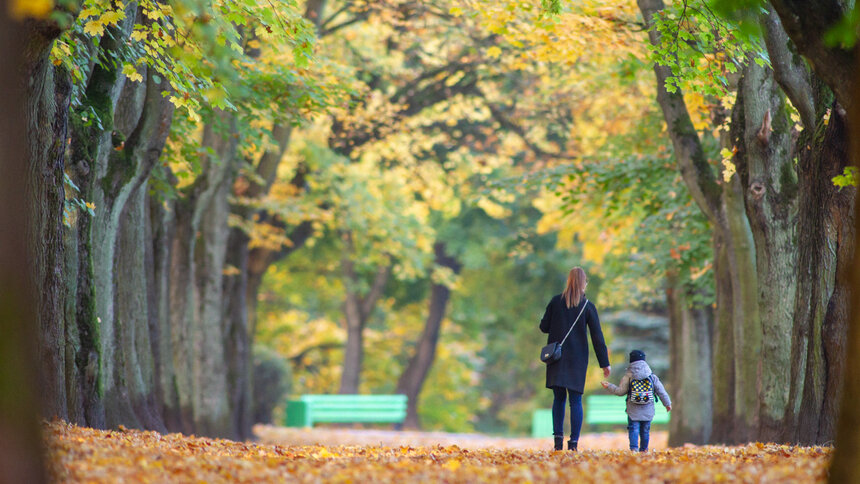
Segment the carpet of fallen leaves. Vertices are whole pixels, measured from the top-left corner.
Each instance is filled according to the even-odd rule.
[[[824,482],[832,449],[825,447],[797,447],[767,444],[753,444],[737,447],[707,446],[657,450],[644,454],[620,450],[584,450],[579,453],[538,450],[487,448],[466,448],[455,445],[441,446],[388,446],[366,445],[344,446],[261,444],[129,430],[103,431],[56,422],[46,425],[51,475],[59,482],[415,482],[556,482],[560,481],[653,483],[662,482]]]
[[[367,445],[385,447],[399,447],[403,446],[422,447],[449,446],[454,445],[467,449],[477,449],[488,448],[520,450],[545,450],[553,447],[552,438],[515,438],[492,436],[481,434],[463,434],[440,432],[399,431],[379,429],[366,429],[319,427],[311,429],[282,427],[267,425],[255,425],[254,433],[260,442],[270,444],[345,446],[356,445]],[[579,444],[580,449],[597,450],[610,450],[627,449],[629,444],[626,431],[582,434]],[[649,445],[653,449],[664,449],[667,445],[668,431],[652,431]]]

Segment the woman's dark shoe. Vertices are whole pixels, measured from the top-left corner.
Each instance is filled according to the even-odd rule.
[[[563,436],[554,436],[554,450],[559,451],[563,450],[563,446],[564,440]]]
[[[571,451],[577,451],[577,447],[578,441],[570,440],[568,442],[568,450]]]

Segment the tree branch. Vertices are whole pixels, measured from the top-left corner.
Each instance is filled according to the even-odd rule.
[[[672,75],[669,67],[655,64],[654,69],[657,82],[657,99],[664,116],[682,176],[699,208],[712,220],[716,219],[721,191],[717,183],[715,176],[707,160],[698,135],[693,125],[680,89],[671,94],[666,88],[666,82]],[[660,34],[653,26],[652,17],[664,8],[662,0],[638,0],[638,4],[646,24],[649,28],[649,37],[652,45],[660,45]]]
[[[770,0],[779,16],[785,31],[792,40],[800,53],[808,60],[815,74],[825,82],[833,91],[838,102],[846,109],[850,108],[852,100],[852,92],[855,73],[857,46],[849,50],[838,47],[830,47],[825,44],[825,34],[841,21],[845,14],[846,2],[838,0],[818,0],[813,2],[806,0]]]
[[[479,96],[485,101],[485,104],[490,111],[493,118],[503,129],[511,131],[521,139],[528,149],[540,157],[571,160],[577,158],[561,152],[554,153],[548,152],[529,140],[526,132],[524,128],[515,122],[495,104],[491,103],[484,93],[478,89]]]
[[[373,310],[378,300],[382,295],[390,275],[391,269],[391,264],[386,264],[379,267],[375,275],[373,284],[368,294],[361,301],[362,320],[366,321],[370,314]]]
[[[350,19],[344,21],[331,27],[321,28],[319,33],[319,37],[324,37],[332,34],[344,28],[359,22],[366,20],[369,16],[369,10],[361,14],[358,14]]]
[[[368,125],[358,127],[350,132],[344,132],[339,121],[335,120],[328,146],[343,156],[349,156],[354,149],[383,136],[387,125],[417,114],[426,108],[460,94],[473,93],[477,82],[477,73],[470,69],[475,63],[457,61],[425,72],[397,90],[389,99],[390,104],[401,107],[391,115],[381,119],[377,118],[369,120]],[[463,76],[452,85],[447,85],[450,77],[462,72]]]
[[[804,127],[814,129],[816,125],[815,118],[815,107],[809,72],[803,62],[796,62],[795,57],[789,49],[791,41],[786,33],[778,16],[772,6],[769,6],[767,15],[762,17],[762,21],[765,31],[765,42],[774,72],[774,77],[798,111]]]

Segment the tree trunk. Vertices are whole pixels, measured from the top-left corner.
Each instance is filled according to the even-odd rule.
[[[715,318],[713,331],[712,364],[711,371],[713,388],[711,406],[713,413],[710,442],[727,442],[733,434],[734,396],[735,377],[733,360],[734,350],[734,341],[732,335],[732,301],[731,278],[728,272],[728,247],[721,232],[714,231],[714,266],[716,301]]]
[[[346,345],[344,349],[344,357],[341,382],[339,392],[341,394],[358,394],[359,390],[361,367],[363,356],[363,328],[360,319],[354,316],[346,316],[347,320],[347,338]],[[345,313],[349,314],[350,310],[346,308]]]
[[[45,327],[39,325],[39,317],[54,306],[58,311],[53,322],[62,322],[61,286],[53,286],[49,294],[38,294],[37,285],[45,282],[45,277],[54,278],[53,265],[40,266],[35,279],[33,268],[39,263],[62,264],[61,240],[33,245],[33,234],[42,232],[57,238],[61,234],[55,229],[52,216],[62,215],[62,201],[57,213],[55,193],[58,189],[62,200],[62,184],[50,186],[56,175],[62,176],[62,149],[58,149],[54,140],[38,138],[51,135],[62,125],[61,140],[65,139],[65,115],[62,96],[59,111],[51,109],[55,101],[52,84],[43,84],[45,77],[32,77],[40,68],[34,70],[33,57],[25,58],[24,51],[28,34],[21,25],[7,18],[8,7],[5,1],[0,1],[0,57],[5,67],[0,74],[0,85],[5,86],[0,102],[0,165],[5,169],[0,184],[0,264],[0,326],[3,336],[0,340],[0,466],[5,481],[39,483],[46,482],[42,452],[42,442],[39,413],[41,402],[44,413],[62,415],[65,400],[62,361],[62,325],[46,335],[56,338],[45,340]],[[28,46],[45,67],[50,65],[45,55],[44,37],[31,31],[28,35],[36,42]],[[34,90],[26,91],[24,79],[29,79],[32,87],[48,89],[48,97],[34,97]],[[47,110],[55,115],[47,118],[39,118]],[[48,142],[48,151],[38,142]],[[34,218],[20,216],[28,213],[38,216]],[[37,396],[37,389],[41,391],[42,403]],[[40,366],[47,370],[40,375]]]
[[[711,359],[713,312],[709,307],[692,307],[686,289],[679,283],[677,275],[669,273],[667,277],[667,286],[666,294],[669,311],[670,329],[670,354],[672,373],[670,392],[674,395],[683,396],[674,402],[670,424],[669,445],[675,447],[685,443],[702,444],[709,442],[712,429],[712,397]]]
[[[205,435],[236,438],[238,430],[234,428],[227,385],[226,347],[233,343],[226,340],[223,314],[223,282],[229,230],[227,223],[229,207],[227,198],[237,171],[239,161],[236,156],[235,116],[224,112],[215,112],[204,129],[202,145],[211,148],[213,153],[202,160],[203,171],[175,205],[175,231],[171,249],[171,262],[169,283],[171,323],[174,328],[170,343],[176,368],[176,390],[182,427]]]
[[[63,268],[64,262],[63,239],[65,143],[67,136],[71,84],[67,74],[56,71],[49,58],[53,41],[62,31],[48,23],[29,21],[24,72],[27,80],[25,119],[27,123],[26,137],[30,156],[29,170],[27,178],[29,196],[32,203],[28,206],[31,222],[28,226],[28,239],[32,245],[37,300],[40,379],[40,387],[45,396],[45,416],[68,418],[66,383],[66,359],[63,288]]]
[[[446,285],[434,283],[431,290],[428,315],[414,354],[400,378],[397,387],[397,393],[404,394],[408,397],[407,414],[404,423],[405,428],[417,429],[421,427],[418,413],[418,402],[423,385],[428,375],[434,359],[442,323],[450,296],[450,290]],[[457,260],[446,253],[445,244],[440,242],[433,245],[437,264],[442,267],[446,267],[458,274],[462,266]]]
[[[860,399],[860,361],[856,357],[860,352],[860,297],[856,297],[860,292],[860,253],[855,252],[850,268],[838,275],[846,277],[838,282],[850,282],[853,295],[847,302],[850,310],[850,318],[847,331],[847,337],[843,342],[844,353],[853,356],[845,362],[843,373],[843,379],[838,383],[842,385],[841,393],[838,430],[836,432],[836,441],[834,457],[829,472],[829,482],[835,484],[853,484],[860,483],[860,435],[857,431],[860,426],[860,407],[857,403]],[[860,102],[855,104],[850,111],[850,131],[853,139],[860,139]],[[860,143],[855,143],[850,147],[854,166],[860,168]],[[860,231],[854,231],[854,247],[860,246]],[[855,97],[860,98],[860,82],[855,82],[853,93]],[[853,217],[857,217],[860,207],[855,205]]]
[[[345,233],[344,240],[346,245],[344,257],[342,261],[346,293],[344,305],[344,315],[347,332],[347,341],[344,350],[344,357],[341,382],[339,394],[357,394],[359,390],[363,352],[363,332],[368,320],[374,309],[377,301],[381,297],[390,275],[391,265],[387,264],[380,266],[375,273],[374,279],[366,295],[362,294],[359,276],[356,271],[354,262],[350,259],[354,254],[351,233]]]
[[[834,439],[840,383],[843,377],[847,354],[844,347],[849,315],[850,288],[849,283],[850,262],[854,249],[853,241],[855,221],[852,209],[855,203],[856,187],[838,189],[831,181],[834,176],[842,173],[849,159],[846,121],[834,105],[828,125],[820,124],[814,136],[807,133],[800,141],[812,146],[813,150],[801,150],[799,157],[800,189],[801,194],[798,244],[800,251],[797,272],[810,275],[800,279],[795,304],[796,317],[792,330],[794,342],[791,351],[791,379],[795,382],[790,397],[784,440],[813,444],[830,442]]]
[[[738,435],[744,440],[778,441],[783,430],[791,380],[786,370],[791,364],[791,328],[794,317],[794,302],[796,297],[797,231],[797,177],[791,154],[791,124],[786,110],[785,97],[775,80],[773,70],[760,66],[750,59],[739,85],[742,96],[743,118],[735,140],[738,177],[744,190],[745,213],[755,245],[755,271],[759,292],[753,294],[758,298],[746,307],[757,306],[760,323],[751,325],[749,333],[741,337],[748,346],[743,349],[745,377],[749,383],[739,388],[757,409],[760,428],[753,427],[750,436]],[[754,348],[749,341],[755,338],[759,339]]]

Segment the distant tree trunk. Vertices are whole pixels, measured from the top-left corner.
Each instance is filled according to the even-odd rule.
[[[724,442],[729,440],[733,432],[734,398],[734,390],[735,383],[733,358],[734,352],[734,344],[732,332],[732,305],[731,278],[728,272],[728,247],[721,232],[714,231],[714,266],[716,305],[713,329],[711,379],[713,388],[711,408],[713,413],[710,442]]]
[[[229,229],[227,222],[229,207],[227,198],[238,169],[236,130],[236,120],[232,114],[218,111],[211,116],[204,128],[202,145],[211,148],[212,153],[201,160],[202,172],[175,203],[175,231],[172,243],[169,282],[172,361],[177,362],[176,377],[177,400],[183,427],[205,435],[235,438],[239,431],[234,428],[227,385],[226,348],[234,343],[226,339],[223,314],[223,284]]]
[[[251,237],[241,228],[231,228],[228,241],[225,261],[228,271],[224,278],[224,307],[223,312],[226,338],[230,342],[226,348],[228,364],[228,382],[231,404],[234,409],[235,426],[241,438],[251,437],[252,415],[252,348],[253,344],[252,315],[249,305],[252,297],[256,300],[257,292],[249,292],[249,258]],[[292,131],[289,126],[275,125],[272,131],[276,148],[265,151],[256,164],[255,173],[260,181],[244,178],[235,184],[245,188],[232,190],[235,197],[251,201],[258,201],[268,194],[275,180],[278,167],[287,147]],[[252,220],[259,211],[247,203],[231,207],[231,212],[246,220]]]
[[[31,234],[41,230],[58,236],[48,214],[56,214],[56,194],[44,201],[43,196],[58,190],[45,183],[44,177],[50,180],[58,174],[55,167],[58,161],[62,181],[62,152],[52,142],[49,146],[51,156],[35,144],[46,131],[55,132],[59,119],[64,135],[65,127],[62,96],[58,112],[50,108],[54,102],[53,87],[46,85],[48,98],[33,98],[33,91],[26,92],[27,81],[36,87],[45,78],[32,77],[35,71],[32,57],[25,58],[25,47],[36,50],[28,52],[43,61],[44,37],[38,33],[28,32],[19,24],[8,18],[7,2],[0,0],[0,57],[5,68],[0,73],[0,83],[4,90],[0,100],[0,162],[4,172],[0,180],[0,314],[0,430],[0,467],[7,482],[45,483],[39,415],[40,402],[47,414],[62,415],[65,398],[63,393],[62,334],[56,335],[56,341],[45,341],[39,337],[45,330],[38,325],[40,313],[57,305],[56,321],[62,318],[61,301],[49,302],[60,297],[59,287],[53,288],[56,293],[38,296],[36,288],[52,270],[45,267],[39,273],[40,279],[34,278],[32,267],[44,259],[60,265],[63,252],[56,252],[56,242],[33,247]],[[53,112],[53,116],[41,119],[33,115],[45,114],[45,108]],[[37,219],[21,215],[40,211],[44,210]],[[32,131],[40,121],[46,125],[37,131]],[[37,397],[37,389],[41,392],[43,403]],[[40,199],[45,205],[32,205]],[[26,40],[37,42],[26,47]],[[40,365],[47,371],[40,376]],[[28,146],[40,150],[28,152]]]
[[[431,290],[428,313],[422,333],[418,340],[414,354],[400,378],[397,387],[397,393],[404,394],[408,397],[407,414],[404,423],[405,428],[419,429],[420,425],[418,413],[418,402],[423,385],[434,361],[442,323],[450,296],[450,290],[445,284],[433,283]],[[437,265],[451,269],[454,273],[458,273],[462,266],[457,260],[446,253],[445,244],[440,242],[434,244],[435,260]]]
[[[669,273],[667,277],[667,288],[666,293],[669,310],[670,332],[670,354],[672,374],[669,391],[678,397],[673,401],[672,417],[670,421],[669,446],[679,446],[685,443],[702,444],[709,442],[712,426],[712,396],[711,359],[713,312],[710,307],[696,307],[692,305],[686,288],[679,284],[677,275]]]
[[[850,282],[853,296],[849,298],[850,322],[845,340],[842,346],[846,355],[852,355],[844,364],[839,414],[834,457],[829,472],[829,482],[835,484],[853,484],[860,483],[860,434],[857,430],[860,425],[860,361],[856,356],[860,354],[860,281],[860,252],[855,252],[850,269],[841,275]],[[860,103],[854,103],[850,111],[850,125],[851,139],[856,140],[860,139]],[[860,143],[852,143],[851,150],[853,164],[860,169]],[[853,93],[855,98],[860,98],[860,82],[854,82]],[[855,247],[860,246],[860,231],[854,231]],[[860,207],[855,205],[855,217],[860,216]]]
[[[357,394],[359,390],[363,352],[363,333],[368,320],[374,309],[378,300],[382,295],[390,275],[391,269],[391,264],[381,265],[377,270],[366,294],[361,289],[361,280],[350,257],[354,255],[351,233],[345,233],[344,238],[346,245],[344,256],[341,264],[344,275],[346,294],[344,304],[344,315],[347,332],[347,340],[344,353],[341,382],[339,393],[344,394]]]

